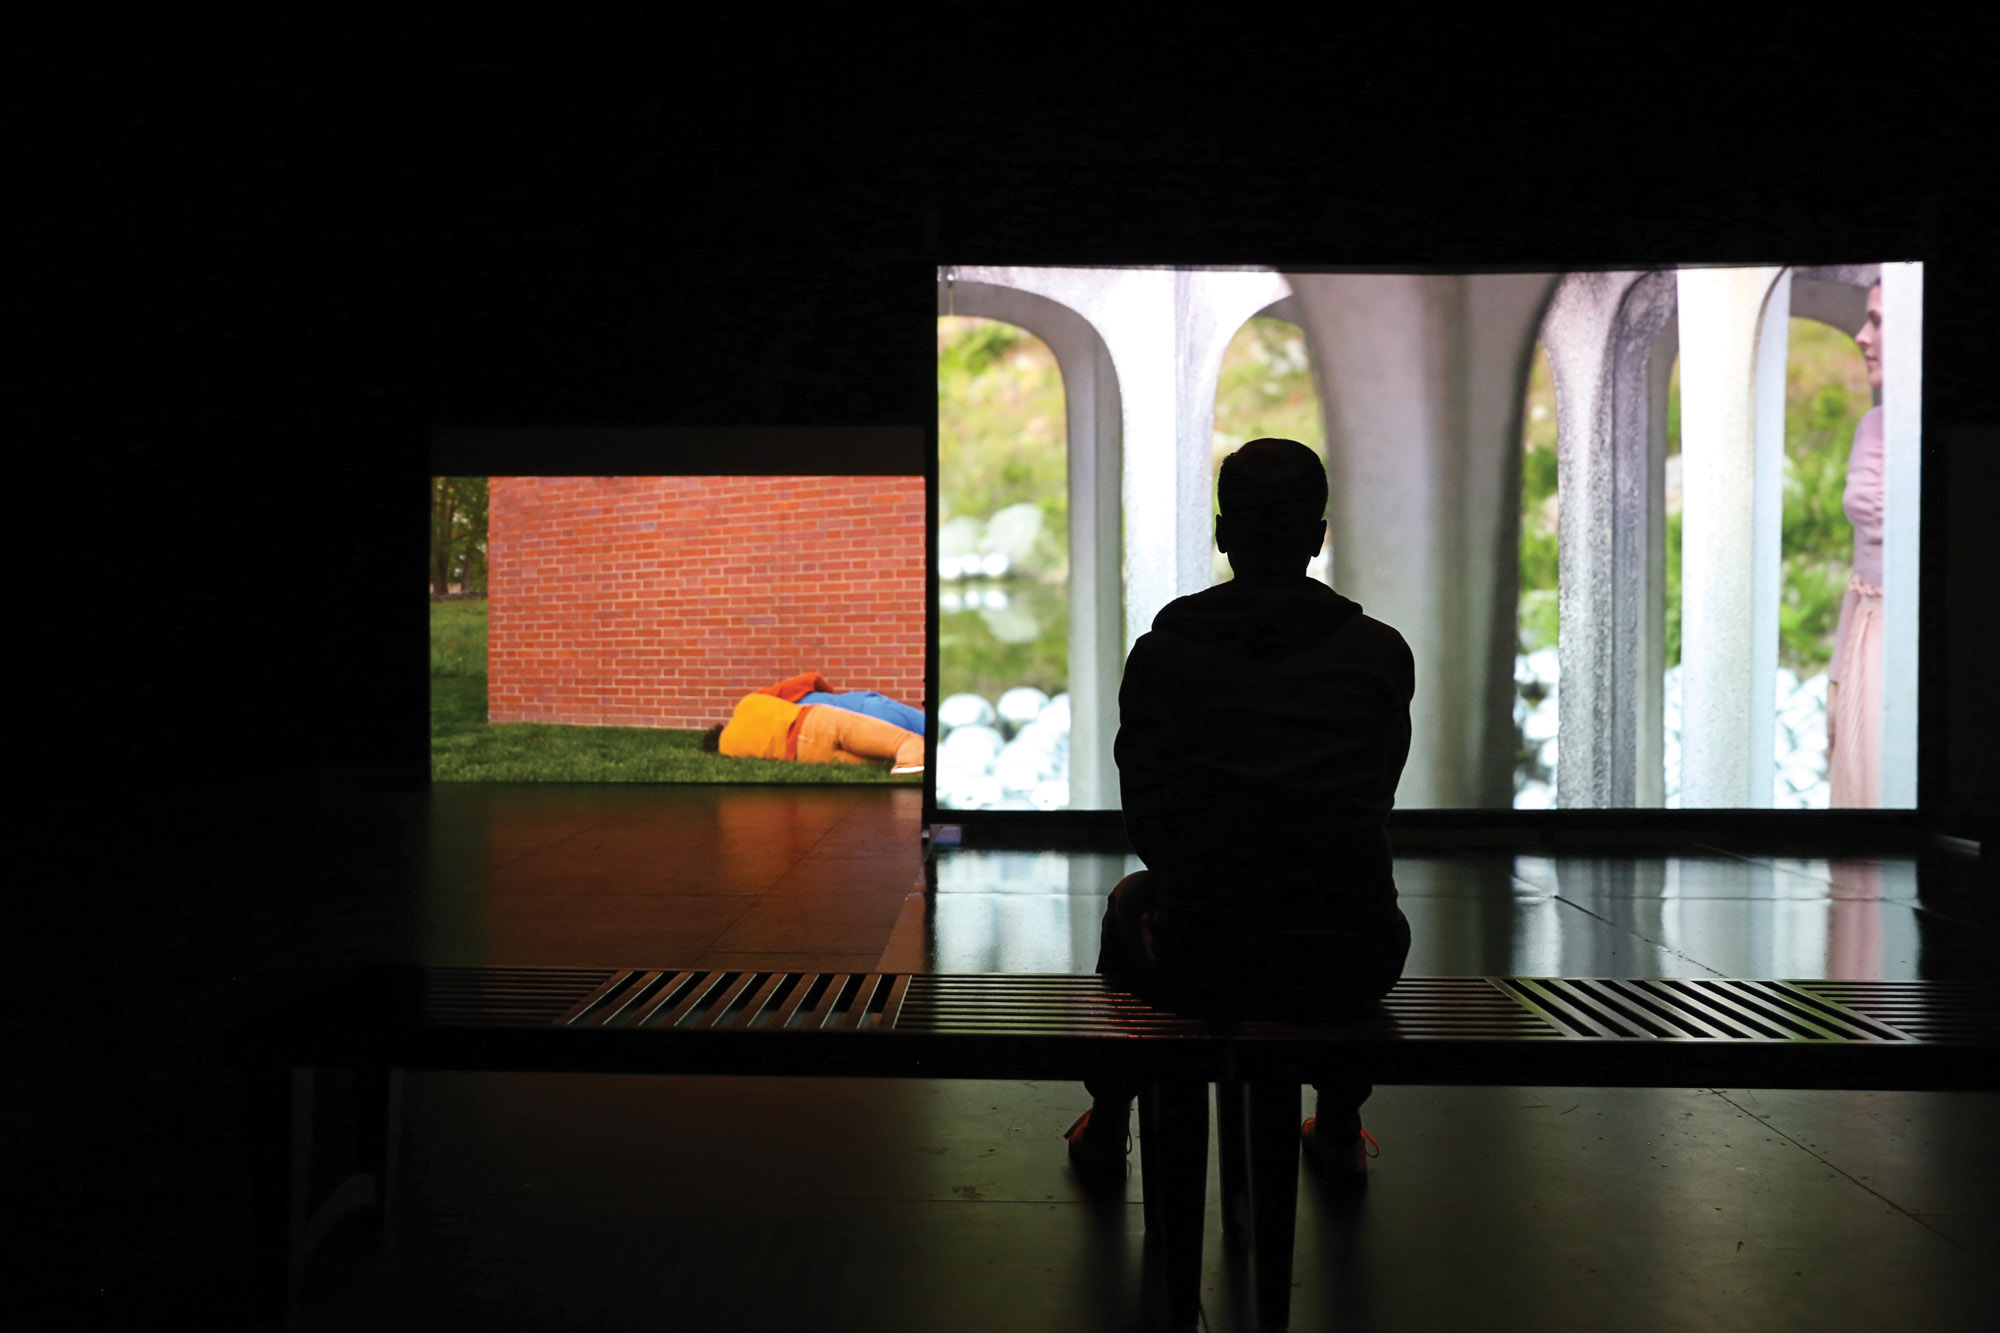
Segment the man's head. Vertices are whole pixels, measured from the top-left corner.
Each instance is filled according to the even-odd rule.
[[[724,724],[717,724],[708,729],[702,736],[699,743],[701,750],[710,753],[719,753],[719,744],[721,735],[724,729]]]
[[[1216,522],[1216,545],[1227,555],[1235,574],[1299,574],[1323,545],[1328,488],[1325,470],[1317,455],[1302,443],[1288,439],[1260,438],[1249,441],[1224,459],[1218,480],[1219,513]]]

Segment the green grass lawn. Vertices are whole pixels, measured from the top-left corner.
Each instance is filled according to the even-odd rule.
[[[730,758],[700,751],[698,730],[581,726],[537,723],[491,724],[487,722],[485,602],[466,601],[431,605],[431,731],[433,781],[711,783],[919,784],[921,776],[890,777],[887,765],[815,765]]]

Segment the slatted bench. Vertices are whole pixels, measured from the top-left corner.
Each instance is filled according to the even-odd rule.
[[[401,1070],[1073,1080],[1109,1071],[1140,1079],[1141,1170],[1148,1231],[1158,1242],[1170,1318],[1191,1327],[1198,1303],[1208,1138],[1208,1084],[1216,1084],[1226,1230],[1249,1244],[1260,1322],[1282,1327],[1288,1318],[1302,1084],[1340,1068],[1376,1084],[1970,1090],[2000,1089],[2000,983],[1405,977],[1371,1018],[1336,1024],[1204,1021],[1160,1011],[1087,975],[724,972],[658,969],[383,969],[344,981],[247,1030],[265,1159],[262,1190],[273,1311],[288,1309],[312,1245],[336,1216],[360,1206],[386,1213],[393,1179]],[[358,1171],[314,1200],[315,1080],[337,1069],[353,1076]]]

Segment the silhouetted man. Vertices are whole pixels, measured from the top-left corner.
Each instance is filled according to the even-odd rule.
[[[1326,536],[1327,476],[1315,453],[1296,441],[1257,438],[1224,459],[1215,536],[1236,577],[1166,605],[1129,654],[1120,694],[1121,724],[1115,747],[1129,841],[1146,867],[1114,888],[1104,918],[1097,970],[1115,983],[1170,1008],[1212,1016],[1332,1016],[1366,1011],[1396,983],[1410,946],[1409,925],[1398,907],[1385,822],[1409,748],[1415,663],[1401,635],[1304,571]],[[1373,1089],[1364,1083],[1318,1083],[1318,1115],[1301,1127],[1310,1153],[1334,1174],[1366,1178],[1359,1107]],[[1095,1104],[1068,1132],[1071,1160],[1082,1174],[1122,1171],[1134,1084],[1106,1078],[1086,1082]]]

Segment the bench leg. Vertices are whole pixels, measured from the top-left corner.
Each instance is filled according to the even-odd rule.
[[[372,1068],[355,1070],[353,1082],[353,1107],[358,1162],[355,1167],[374,1181],[373,1209],[376,1221],[386,1223],[392,1203],[400,1140],[402,1085],[401,1070]]]
[[[1175,1328],[1193,1328],[1199,1316],[1208,1139],[1208,1083],[1158,1079],[1148,1084],[1141,1100],[1142,1167],[1149,1224],[1157,1238],[1170,1318]]]
[[[288,1322],[303,1271],[306,1245],[308,1196],[312,1181],[315,1077],[311,1069],[283,1067],[254,1070],[250,1077],[248,1117],[254,1155],[254,1219],[258,1272],[257,1317],[260,1328],[282,1329]]]
[[[1220,1174],[1222,1224],[1225,1236],[1246,1239],[1251,1232],[1250,1194],[1245,1117],[1246,1085],[1236,1081],[1221,1081],[1216,1086],[1216,1135]]]
[[[1283,1328],[1288,1326],[1300,1154],[1299,1131],[1301,1103],[1300,1085],[1258,1083],[1246,1088],[1244,1111],[1250,1179],[1251,1237],[1257,1318],[1262,1328]]]
[[[377,1068],[354,1071],[350,1087],[357,1162],[354,1169],[321,1197],[315,1197],[318,1174],[315,1153],[323,1081],[312,1067],[257,1070],[250,1086],[249,1124],[255,1139],[255,1200],[259,1275],[258,1315],[264,1327],[285,1328],[295,1309],[308,1262],[319,1239],[344,1216],[361,1209],[380,1222],[387,1219],[396,1172],[401,1114],[401,1071]]]

